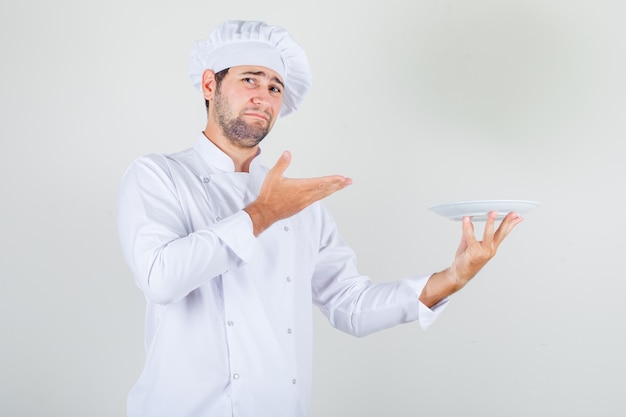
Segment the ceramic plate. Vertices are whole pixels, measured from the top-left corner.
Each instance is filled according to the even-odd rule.
[[[497,219],[501,219],[506,216],[509,212],[515,212],[520,215],[522,215],[539,206],[539,202],[522,200],[483,200],[479,201],[471,201],[455,202],[437,205],[430,207],[430,210],[438,214],[453,220],[461,220],[465,216],[471,216],[473,221],[485,221],[489,212],[494,210],[498,212]]]

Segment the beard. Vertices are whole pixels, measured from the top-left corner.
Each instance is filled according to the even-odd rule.
[[[233,144],[242,148],[252,148],[258,145],[269,132],[272,120],[268,113],[258,108],[249,108],[244,110],[252,110],[265,113],[269,118],[265,125],[257,123],[251,124],[244,121],[241,114],[235,115],[230,106],[229,102],[217,89],[214,102],[216,117],[221,130],[225,137]]]

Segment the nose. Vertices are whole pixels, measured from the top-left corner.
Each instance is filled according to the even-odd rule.
[[[252,101],[255,106],[265,106],[267,105],[267,101],[266,99],[262,97],[257,95],[252,98]]]
[[[255,105],[262,106],[268,106],[269,104],[269,92],[264,90],[259,89],[254,93],[256,94],[252,97],[252,101]]]

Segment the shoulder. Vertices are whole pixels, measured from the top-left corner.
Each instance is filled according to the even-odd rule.
[[[133,160],[128,167],[122,177],[121,183],[122,187],[129,187],[133,189],[153,189],[165,187],[174,190],[182,178],[189,178],[190,175],[196,177],[196,172],[192,149],[187,149],[182,151],[168,154],[160,153],[153,153],[140,156]]]
[[[172,171],[175,170],[180,169],[180,167],[190,167],[194,164],[193,149],[190,148],[179,152],[167,154],[163,153],[153,153],[142,155],[133,160],[129,166],[126,173],[133,172],[147,174],[171,175]]]
[[[184,150],[173,153],[151,153],[139,156],[132,162],[130,166],[160,167],[165,168],[170,166],[173,164],[185,164],[193,159],[193,148],[189,148]]]

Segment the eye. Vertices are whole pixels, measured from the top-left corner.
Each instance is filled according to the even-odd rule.
[[[281,94],[282,92],[281,88],[277,86],[271,86],[269,90],[270,90],[271,93],[276,94]]]
[[[254,87],[256,83],[255,79],[254,78],[246,77],[247,78],[243,78],[242,81],[243,83],[250,87]]]

